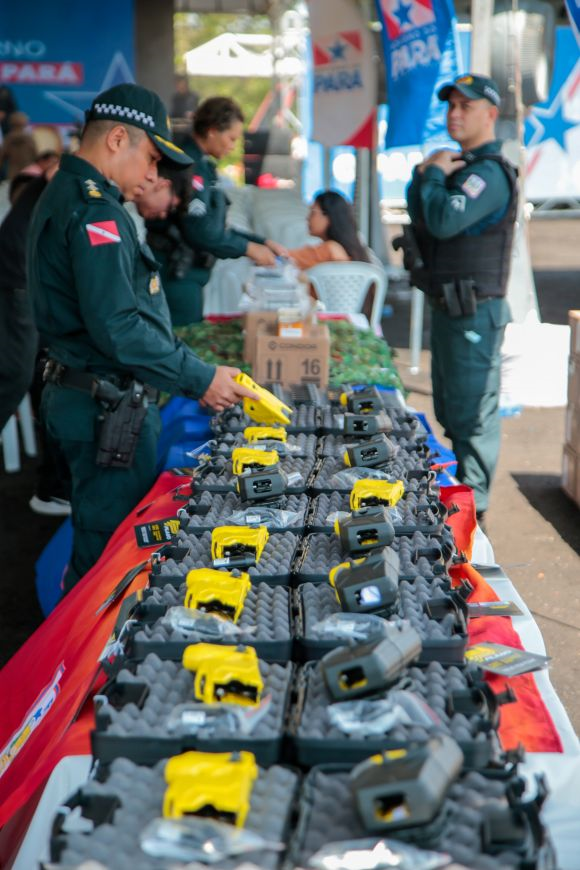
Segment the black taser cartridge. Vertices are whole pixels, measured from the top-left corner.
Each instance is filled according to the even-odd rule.
[[[245,474],[237,477],[237,486],[240,498],[243,502],[266,503],[280,499],[286,491],[288,480],[283,470],[274,468]]]
[[[398,554],[390,548],[386,547],[379,551],[373,552],[365,559],[355,562],[342,563],[330,571],[329,579],[334,588],[342,610],[346,612],[371,613],[386,617],[390,616],[399,604],[399,576],[400,562]]]
[[[350,515],[343,519],[337,520],[335,524],[335,530],[339,537],[343,551],[353,556],[366,554],[370,551],[389,546],[395,538],[395,530],[386,508],[382,506],[372,506],[353,511]]]
[[[354,444],[347,447],[344,454],[344,463],[349,467],[358,467],[371,468],[384,466],[390,462],[399,451],[399,448],[390,441],[385,434],[382,433],[364,442]]]
[[[371,757],[357,765],[351,772],[351,787],[362,823],[369,832],[379,832],[417,827],[431,823],[442,809],[448,791],[460,773],[463,763],[463,753],[454,739],[446,735],[436,735],[423,744],[411,744],[408,749],[390,750]]]
[[[346,436],[370,437],[382,433],[388,433],[393,431],[393,423],[391,417],[384,412],[380,412],[375,415],[370,415],[345,413],[344,418],[344,426],[343,431]]]
[[[327,687],[334,700],[342,701],[382,691],[397,681],[404,668],[419,657],[422,647],[420,636],[415,629],[407,624],[400,628],[393,626],[387,637],[372,643],[358,645],[354,647],[338,647],[325,655],[321,661],[321,667]]]
[[[340,403],[347,407],[348,411],[357,414],[376,414],[384,410],[384,405],[379,392],[375,387],[369,387],[362,390],[354,391],[341,394],[340,399]]]

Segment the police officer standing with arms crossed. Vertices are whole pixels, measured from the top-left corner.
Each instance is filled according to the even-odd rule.
[[[190,158],[172,143],[166,110],[158,95],[135,84],[115,86],[97,97],[86,114],[87,121],[77,153],[63,157],[60,170],[41,197],[30,228],[28,249],[29,281],[37,322],[49,351],[42,411],[49,435],[58,442],[70,468],[72,477],[73,552],[65,579],[65,591],[69,591],[96,562],[113,531],[150,488],[156,477],[156,447],[161,424],[155,403],[159,389],[197,398],[219,411],[252,394],[234,381],[238,369],[207,365],[174,336],[156,262],[148,247],[139,243],[133,222],[121,203],[142,193],[146,184],[157,181],[157,164],[162,158],[176,165],[190,165]]]
[[[460,76],[439,90],[439,99],[448,102],[447,124],[450,137],[461,145],[461,153],[444,149],[433,154],[416,167],[407,193],[412,232],[406,236],[405,261],[411,268],[411,281],[428,295],[431,308],[432,385],[435,414],[452,443],[458,462],[457,478],[474,489],[478,520],[483,523],[500,446],[499,394],[500,384],[500,351],[505,327],[511,317],[505,297],[510,267],[512,240],[517,208],[517,182],[515,170],[500,154],[501,144],[495,137],[495,125],[501,100],[494,80],[474,74]]]

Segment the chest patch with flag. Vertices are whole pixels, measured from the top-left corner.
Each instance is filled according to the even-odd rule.
[[[479,176],[475,174],[470,174],[460,188],[472,199],[478,198],[487,186],[485,181]]]
[[[96,222],[86,224],[86,228],[91,246],[96,246],[105,244],[120,243],[121,237],[115,220],[109,221]]]
[[[196,190],[201,192],[204,188],[204,180],[202,176],[198,175],[194,175],[192,178],[192,187]]]

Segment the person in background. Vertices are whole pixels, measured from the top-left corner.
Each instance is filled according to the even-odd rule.
[[[49,436],[59,444],[71,472],[72,494],[73,550],[63,585],[67,593],[97,561],[113,532],[154,483],[160,419],[156,403],[160,390],[200,399],[201,403],[222,411],[252,393],[234,381],[239,369],[206,364],[172,334],[170,318],[155,259],[141,242],[121,201],[134,199],[158,179],[157,163],[162,159],[180,165],[189,165],[189,159],[171,140],[166,108],[156,93],[134,84],[121,84],[98,95],[89,107],[78,153],[62,157],[60,169],[42,195],[33,214],[28,240],[28,279],[37,323],[42,327],[49,351],[41,409]]]
[[[175,76],[175,91],[172,97],[170,109],[171,118],[184,118],[191,121],[199,104],[199,96],[197,92],[189,88],[188,78],[186,74],[179,74]]]
[[[17,111],[18,107],[17,103],[10,88],[4,85],[0,85],[0,129],[3,135],[4,135],[8,132],[10,119],[12,114]]]
[[[466,74],[443,86],[438,92],[439,100],[447,102],[447,125],[450,136],[461,146],[461,153],[447,149],[434,152],[415,168],[407,194],[409,216],[420,256],[417,267],[415,251],[404,251],[411,261],[411,281],[426,293],[431,307],[431,340],[433,400],[436,417],[450,439],[458,461],[457,478],[474,489],[477,517],[482,528],[500,447],[499,395],[500,391],[501,345],[510,314],[506,296],[517,207],[517,178],[513,167],[501,155],[501,142],[496,139],[495,126],[499,113],[500,97],[496,83],[486,76]]]
[[[328,190],[318,194],[314,200],[308,213],[308,230],[311,236],[321,239],[321,243],[317,245],[308,245],[293,249],[289,249],[284,253],[303,271],[323,262],[345,262],[354,261],[371,262],[368,251],[359,239],[353,207],[340,193]]]
[[[170,246],[184,254],[190,249],[189,264],[184,256],[177,271],[165,273],[174,325],[186,325],[201,318],[203,289],[208,280],[215,260],[247,256],[260,266],[275,266],[275,255],[286,251],[281,246],[260,236],[229,227],[226,222],[229,201],[219,179],[215,162],[229,155],[242,135],[244,115],[237,103],[226,97],[212,97],[201,103],[195,114],[192,135],[181,146],[193,161],[187,209],[179,210],[165,228],[157,226],[151,240],[156,254],[167,255]],[[179,262],[180,256],[178,251],[172,260],[174,266]]]

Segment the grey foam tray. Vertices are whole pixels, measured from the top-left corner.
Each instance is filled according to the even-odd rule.
[[[518,787],[517,783],[489,779],[477,772],[468,772],[452,785],[439,819],[428,826],[398,831],[389,831],[387,836],[414,843],[424,848],[448,852],[456,862],[473,870],[503,870],[510,867],[525,870],[555,870],[556,864],[552,847],[546,835],[542,835],[539,823],[537,832],[526,814],[519,810],[513,810],[514,820],[521,827],[521,840],[515,844],[490,843],[486,818],[509,807],[506,795]],[[306,778],[300,795],[300,814],[297,829],[292,839],[286,867],[305,866],[312,855],[330,841],[365,838],[369,836],[358,817],[356,805],[350,786],[348,772],[330,766],[313,769]],[[535,822],[538,814],[531,810]]]
[[[409,488],[405,495],[389,513],[397,536],[409,536],[418,531],[428,535],[437,535],[442,533],[444,529],[444,520],[437,499]],[[308,518],[308,526],[310,531],[331,534],[334,530],[333,524],[328,522],[328,516],[337,511],[351,512],[349,501],[349,494],[338,491],[321,493],[312,499]]]
[[[181,527],[187,534],[198,535],[219,526],[231,524],[232,514],[237,511],[248,510],[254,515],[260,515],[260,505],[243,504],[237,494],[232,492],[222,494],[206,491],[195,495],[189,502],[193,509],[200,508],[202,512],[193,514],[189,516],[182,515]],[[269,528],[270,534],[277,534],[286,530],[298,534],[304,531],[309,504],[309,499],[306,494],[283,496],[279,502],[272,506],[280,509],[297,513],[298,517],[295,522],[286,529]],[[186,505],[183,510],[188,510]]]
[[[318,450],[318,439],[316,435],[312,433],[299,433],[288,435],[286,443],[291,452],[290,455],[297,456],[314,456]],[[229,433],[222,434],[219,438],[208,442],[208,446],[211,452],[217,455],[229,457],[234,448],[248,446],[242,432],[235,433],[237,434]]]
[[[292,656],[292,637],[293,633],[290,592],[285,586],[272,587],[260,582],[249,590],[237,625],[243,632],[239,637],[239,642],[256,648],[259,657],[267,661],[289,661]],[[139,660],[154,652],[161,658],[180,662],[186,646],[209,639],[196,633],[187,633],[171,628],[164,623],[163,616],[168,608],[184,605],[186,590],[185,583],[178,589],[168,583],[162,588],[153,588],[146,590],[144,599],[133,618],[138,622],[132,626],[127,649],[130,657]],[[232,643],[226,639],[222,643]]]
[[[292,677],[292,665],[273,664],[260,661],[259,666],[264,685],[262,697],[271,696],[271,703],[264,716],[255,726],[251,734],[231,733],[222,723],[209,734],[207,725],[201,726],[195,735],[171,735],[167,729],[167,717],[177,705],[192,702],[194,698],[193,683],[194,675],[179,663],[163,660],[151,653],[142,663],[132,663],[123,668],[109,684],[95,703],[97,728],[92,734],[93,754],[106,764],[121,755],[141,764],[152,764],[163,758],[191,749],[210,751],[226,751],[245,749],[254,752],[259,763],[268,766],[278,762],[290,696]]]
[[[451,611],[440,620],[430,619],[424,609],[424,604],[430,597],[446,595],[446,585],[436,580],[431,584],[419,577],[414,584],[404,581],[400,582],[400,601],[398,610],[393,618],[406,618],[417,631],[423,644],[419,661],[424,664],[437,660],[445,665],[463,665],[467,640],[465,623]],[[334,589],[328,584],[313,584],[307,583],[298,587],[295,596],[296,613],[295,658],[299,661],[316,660],[332,649],[345,643],[341,640],[319,639],[313,635],[311,627],[318,621],[341,611]]]
[[[228,433],[242,432],[247,427],[255,424],[243,411],[242,407],[238,405],[211,419],[211,428],[215,435],[219,436]],[[309,405],[300,405],[295,408],[289,424],[284,427],[289,434],[306,433],[315,433],[319,427],[319,408]]]
[[[419,490],[422,483],[424,488],[429,486],[433,476],[424,457],[417,454],[404,451],[399,451],[393,459],[385,468],[380,470],[385,472],[393,480],[399,479],[404,481],[405,485],[406,495]],[[338,484],[333,481],[334,475],[347,469],[342,457],[332,456],[326,456],[316,474],[310,486],[311,494],[317,494],[322,492],[351,494],[352,485],[348,483]],[[420,479],[416,479],[416,475],[420,475]]]
[[[420,577],[432,582],[435,578],[446,579],[446,564],[442,556],[436,559],[436,554],[442,550],[439,538],[427,536],[420,532],[415,532],[411,537],[396,537],[390,546],[400,557],[399,578],[413,582]],[[297,582],[328,582],[330,570],[348,559],[342,551],[340,540],[336,535],[318,533],[306,536],[303,540],[300,552],[294,564],[294,576]]]
[[[413,439],[419,442],[425,442],[429,434],[420,420],[411,414],[399,409],[385,408],[386,413],[390,416],[393,424],[393,429],[387,435],[400,438]],[[343,435],[343,426],[342,417],[344,413],[344,408],[327,408],[322,410],[320,415],[319,430],[321,434],[338,435]]]
[[[67,833],[67,816],[60,813],[55,822],[51,844],[51,858],[61,867],[76,867],[86,860],[100,861],[110,870],[125,870],[132,865],[140,870],[166,870],[171,861],[150,857],[140,849],[139,834],[150,822],[162,815],[162,807],[166,784],[164,778],[165,759],[150,767],[139,766],[124,757],[113,761],[103,782],[91,778],[66,804],[73,811],[80,806],[83,819],[92,821],[95,827],[89,832],[72,831]],[[285,842],[288,838],[293,806],[299,782],[298,774],[289,769],[275,765],[267,770],[261,769],[252,789],[249,812],[244,827],[257,832],[274,842]],[[283,853],[271,851],[250,852],[244,857],[261,867],[277,870],[283,858]],[[225,870],[232,870],[239,865],[239,857],[220,861],[219,867]],[[178,863],[172,866],[186,866]]]
[[[188,535],[182,530],[175,537],[176,546],[189,549],[189,553],[178,560],[170,558],[156,564],[150,575],[151,586],[164,586],[167,582],[178,587],[185,581],[186,574],[192,569],[213,566],[211,554],[211,532],[204,532],[198,537]],[[247,570],[253,583],[266,582],[272,585],[288,585],[298,541],[298,537],[288,532],[270,536],[259,561],[256,565],[243,570]]]
[[[331,434],[323,436],[319,445],[319,451],[322,456],[334,458],[342,458],[345,451],[346,447],[364,440],[359,437],[353,435],[347,436],[335,434]],[[398,435],[390,432],[386,434],[388,438],[403,450],[413,454],[418,457],[428,458],[429,451],[423,440],[418,439],[407,433]]]
[[[321,663],[310,662],[301,669],[297,677],[298,700],[293,709],[289,731],[299,763],[308,766],[325,763],[355,763],[383,750],[406,748],[411,741],[425,742],[432,733],[445,733],[453,737],[463,749],[466,768],[476,769],[503,765],[503,756],[495,729],[499,721],[499,709],[495,696],[483,681],[481,671],[476,668],[445,668],[438,662],[432,662],[425,667],[409,666],[403,670],[394,688],[404,688],[417,694],[432,708],[442,722],[430,731],[422,725],[398,725],[386,734],[361,738],[341,732],[331,721],[328,714],[329,707],[334,703],[325,683]],[[470,704],[465,708],[467,715],[457,711],[450,700],[455,692],[470,693]],[[390,693],[386,690],[373,696],[387,698]]]
[[[206,473],[197,472],[204,466],[200,464],[194,473],[192,483],[192,493],[206,492],[215,493],[236,492],[237,476],[233,474],[231,461],[223,457],[218,456],[213,458],[212,465],[217,470]],[[301,482],[288,486],[286,490],[287,495],[304,493],[309,485],[309,479],[315,466],[316,458],[310,456],[299,458],[288,456],[280,459],[279,468],[289,475],[297,473],[301,475]]]

